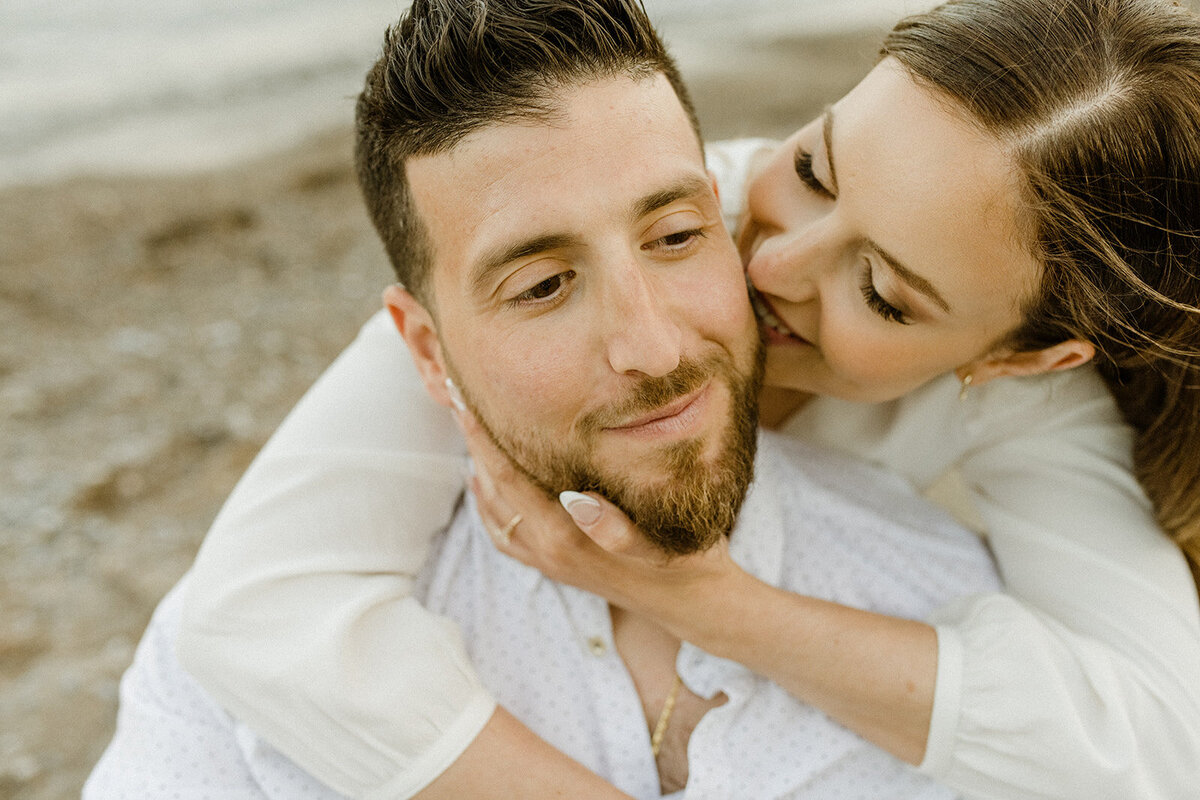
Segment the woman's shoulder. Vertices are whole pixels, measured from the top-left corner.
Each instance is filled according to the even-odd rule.
[[[771,152],[778,145],[778,141],[761,138],[744,138],[707,143],[705,149],[706,163],[716,180],[719,190],[722,214],[727,226],[731,232],[735,229],[743,212],[749,179],[760,167],[763,157]]]
[[[1056,428],[1100,424],[1124,425],[1115,402],[1098,371],[1089,365],[1072,369],[1038,375],[1000,378],[971,390],[961,404],[966,429],[976,438],[987,434],[1008,436],[1038,432],[1043,434]]]
[[[1000,443],[1032,442],[1036,447],[1053,447],[1055,442],[1074,436],[1095,440],[1102,429],[1117,435],[1102,438],[1124,441],[1125,425],[1098,372],[1089,366],[1038,376],[1001,378],[973,388],[960,398],[960,385],[953,372],[940,376],[900,398],[882,403],[856,403],[824,397],[815,399],[781,429],[803,439],[850,452],[896,470],[918,486],[926,486],[963,457]]]

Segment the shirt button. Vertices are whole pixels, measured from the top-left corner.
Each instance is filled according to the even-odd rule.
[[[605,655],[607,651],[607,645],[603,637],[595,636],[587,639],[587,646],[590,653],[595,656],[599,657]]]

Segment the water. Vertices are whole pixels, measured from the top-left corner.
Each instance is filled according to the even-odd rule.
[[[347,123],[365,70],[374,58],[384,26],[399,16],[404,0],[102,0],[2,0],[0,14],[0,185],[44,181],[79,172],[178,171],[208,168],[283,147],[317,131]],[[676,52],[686,75],[721,63],[714,57],[732,41],[745,43],[786,30],[821,32],[865,25],[886,25],[906,11],[928,4],[916,0],[647,0],[647,6]]]

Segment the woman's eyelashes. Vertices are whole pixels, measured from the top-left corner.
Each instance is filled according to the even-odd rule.
[[[794,160],[795,172],[803,183],[813,192],[830,199],[834,199],[835,195],[817,178],[813,170],[813,157],[811,152],[798,148],[795,153]]]
[[[864,263],[859,286],[863,298],[869,308],[879,316],[888,321],[906,325],[912,323],[905,312],[890,303],[880,295],[875,286],[870,261]],[[827,199],[836,199],[835,194],[824,185],[816,176],[813,170],[813,154],[802,148],[796,148],[794,159],[795,172],[809,190]]]
[[[888,321],[907,325],[912,323],[903,311],[895,307],[881,296],[876,289],[873,280],[872,271],[869,262],[864,266],[862,275],[860,279],[860,289],[863,297],[869,308],[882,318]]]
[[[507,301],[508,305],[515,307],[546,305],[551,304],[563,298],[568,290],[568,284],[575,278],[576,274],[574,270],[568,270],[563,272],[550,276]]]

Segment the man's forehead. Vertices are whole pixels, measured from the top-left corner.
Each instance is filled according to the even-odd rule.
[[[710,191],[701,146],[687,115],[665,76],[649,79],[616,78],[565,89],[550,117],[508,120],[479,128],[443,154],[410,158],[406,165],[415,209],[431,236],[434,251],[454,252],[475,262],[496,257],[517,232],[527,236],[557,236],[609,222],[629,222],[663,204],[660,199]]]
[[[635,78],[623,75],[563,86],[528,111],[517,109],[501,118],[475,127],[446,149],[433,154],[410,156],[405,162],[410,173],[425,163],[451,169],[475,170],[483,162],[519,168],[525,160],[537,155],[539,149],[560,147],[578,139],[581,128],[612,141],[620,141],[620,137],[604,134],[611,129],[619,129],[621,121],[634,121],[651,130],[663,134],[660,144],[670,139],[673,146],[686,145],[702,162],[703,145],[692,121],[665,75],[656,72],[653,76]]]

